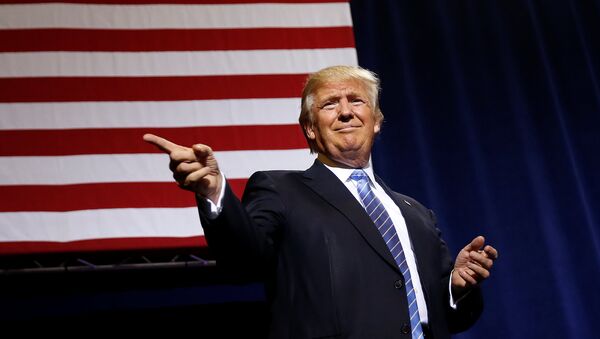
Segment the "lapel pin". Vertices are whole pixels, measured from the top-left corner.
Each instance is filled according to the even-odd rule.
[[[407,204],[407,205],[412,206],[411,203],[406,200],[403,201]]]

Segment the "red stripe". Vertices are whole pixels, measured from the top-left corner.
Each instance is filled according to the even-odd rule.
[[[135,4],[133,5],[141,4],[166,4],[170,5],[175,4],[213,4],[217,5],[222,4],[253,4],[268,3],[266,4],[275,3],[320,3],[346,3],[350,0],[275,0],[267,1],[245,0],[176,0],[172,1],[162,0],[85,0],[72,0],[68,1],[62,0],[47,0],[43,1],[37,0],[21,0],[17,1],[13,0],[0,0],[0,4],[11,4],[34,3],[63,3],[88,4]]]
[[[307,148],[307,145],[299,124],[289,125],[227,126],[172,128],[77,129],[71,130],[0,130],[0,156],[47,156],[93,154],[113,154],[146,153],[152,152],[156,149],[142,140],[142,136],[146,133],[150,133],[162,136],[179,144],[189,146],[198,143],[210,145],[215,151],[246,150],[274,150]]]
[[[0,102],[60,102],[83,101],[157,101],[190,100],[228,99],[239,98],[284,98],[299,97],[306,74],[292,74],[290,75],[240,75],[218,76],[174,77],[54,77],[32,78],[0,78]]]
[[[150,51],[194,51],[227,50],[289,49],[338,48],[354,47],[354,39],[352,27],[323,27],[321,28],[278,28],[248,29],[164,30],[92,30],[66,29],[40,29],[10,30],[0,31],[0,52],[57,51],[123,51],[127,52]]]
[[[18,242],[0,242],[0,255],[40,254],[47,253],[89,252],[96,251],[148,250],[163,249],[199,249],[207,246],[204,236],[196,236],[183,238],[167,237],[151,237],[129,238],[98,239],[67,242],[63,243],[59,242],[28,241]]]
[[[36,185],[14,186],[0,186],[0,212],[50,211],[61,212],[80,210],[120,208],[177,208],[192,207],[196,205],[194,195],[190,192],[179,189],[175,183],[162,182],[129,183],[104,183],[65,185]],[[226,179],[236,196],[241,197],[248,179]]]

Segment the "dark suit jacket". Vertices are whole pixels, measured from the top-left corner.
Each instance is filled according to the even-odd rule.
[[[222,212],[216,220],[209,220],[200,214],[209,246],[217,256],[217,264],[237,268],[247,266],[259,273],[265,281],[271,308],[270,337],[275,338],[408,338],[407,329],[409,325],[407,299],[402,276],[381,236],[361,205],[332,172],[316,160],[314,165],[306,171],[277,171],[257,172],[249,180],[241,204],[227,186]],[[412,198],[390,191],[379,178],[379,183],[395,201],[404,216],[415,254],[419,273],[427,305],[431,336],[438,339],[449,337],[450,333],[464,330],[473,324],[483,309],[480,290],[474,290],[461,300],[456,311],[449,307],[448,283],[453,262],[437,228],[433,213]]]

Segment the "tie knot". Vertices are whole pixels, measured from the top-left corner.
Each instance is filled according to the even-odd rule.
[[[353,171],[350,177],[350,179],[351,179],[358,182],[367,180],[368,177],[366,173],[361,169],[357,169]]]

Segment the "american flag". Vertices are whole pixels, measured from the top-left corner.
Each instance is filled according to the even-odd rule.
[[[170,2],[153,0],[11,1],[0,2],[0,255],[81,251],[205,247],[193,194],[178,189],[168,168],[168,158],[141,140],[144,133],[153,133],[183,145],[202,143],[210,145],[236,194],[240,195],[250,174],[260,169],[305,169],[313,162],[297,122],[302,84],[307,74],[326,66],[337,64],[357,64],[349,2],[345,1],[270,1],[266,3],[239,0],[223,1],[184,0]]]

